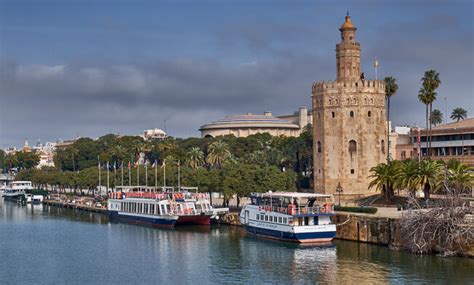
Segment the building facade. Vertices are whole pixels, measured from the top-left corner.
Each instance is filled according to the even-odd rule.
[[[233,135],[237,137],[247,137],[247,136],[259,133],[268,133],[273,136],[291,136],[295,137],[300,135],[306,125],[312,122],[312,113],[305,107],[301,107],[298,111],[291,115],[273,116],[271,112],[266,112],[262,115],[248,113],[240,115],[231,115],[217,121],[201,126],[199,130],[201,131],[201,137],[213,137],[229,135]]]
[[[447,161],[451,159],[455,159],[474,167],[474,118],[469,118],[461,121],[436,126],[432,129],[431,150],[431,158],[434,159]],[[421,153],[421,158],[428,157],[428,147],[427,138],[425,130],[420,130],[420,143],[418,146],[418,129],[413,128],[410,134],[411,140],[410,146],[416,157],[420,151]]]
[[[336,45],[337,80],[333,81],[322,81],[313,83],[312,87],[314,158],[314,191],[320,193],[335,193],[336,188],[340,183],[345,194],[368,194],[370,168],[386,160],[386,118],[385,85],[382,80],[366,80],[360,70],[360,45],[355,39],[356,29],[351,22],[350,16],[347,14],[345,22],[340,29],[341,37],[341,42]]]
[[[143,138],[148,141],[151,140],[158,139],[162,140],[166,138],[167,136],[166,132],[163,131],[163,130],[156,128],[154,129],[152,129],[144,130]]]

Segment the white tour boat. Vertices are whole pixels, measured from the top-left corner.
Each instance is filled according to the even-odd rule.
[[[173,191],[171,187],[164,187],[163,191],[156,192],[154,187],[123,187],[117,187],[122,191],[113,192],[109,193],[108,206],[109,217],[113,220],[121,221],[134,224],[139,224],[148,225],[156,227],[173,227],[180,224],[210,225],[210,218],[219,212],[227,209],[213,209],[209,201],[208,193],[193,193],[187,190],[193,189],[197,191],[197,188],[189,188],[181,187],[179,191]]]
[[[8,187],[4,189],[4,191],[3,196],[5,200],[11,201],[15,201],[16,202],[20,196],[26,197],[26,193],[30,193],[33,189],[31,181],[12,181]]]
[[[263,237],[274,239],[303,243],[314,243],[329,242],[336,236],[336,225],[331,222],[330,216],[334,215],[333,195],[287,192],[268,192],[266,193],[251,193],[251,204],[245,205],[240,212],[240,222],[248,233]]]

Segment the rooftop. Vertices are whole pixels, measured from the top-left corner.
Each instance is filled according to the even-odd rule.
[[[461,120],[457,122],[454,122],[441,125],[434,127],[433,126],[433,130],[444,130],[453,129],[470,128],[474,128],[474,118],[466,118],[468,119]]]
[[[231,115],[224,117],[224,118],[202,126],[201,129],[210,127],[223,126],[237,125],[254,126],[271,126],[278,127],[293,128],[297,129],[300,127],[292,123],[287,120],[281,119],[268,114],[264,115],[259,115],[248,113],[247,114]]]

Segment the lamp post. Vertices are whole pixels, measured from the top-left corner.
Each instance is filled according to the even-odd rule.
[[[341,194],[343,191],[343,189],[340,183],[339,182],[336,188],[336,192],[338,193],[339,197],[339,206],[341,206]]]

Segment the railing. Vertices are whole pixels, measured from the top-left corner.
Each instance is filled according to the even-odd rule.
[[[288,205],[288,207],[268,206],[261,205],[259,206],[260,210],[268,211],[273,212],[277,212],[290,215],[313,214],[323,214],[334,213],[334,205],[329,203],[328,204],[322,205],[317,205],[312,207],[300,206],[296,206]]]

